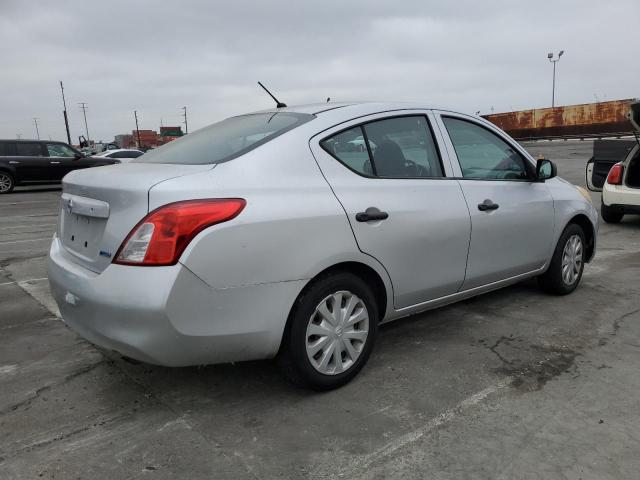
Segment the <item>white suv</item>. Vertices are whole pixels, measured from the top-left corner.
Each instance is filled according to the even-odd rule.
[[[630,106],[629,118],[636,132],[636,143],[627,154],[623,161],[613,164],[610,168],[603,185],[602,176],[598,183],[598,176],[602,173],[603,167],[607,169],[606,160],[591,159],[587,165],[587,185],[591,191],[602,191],[601,215],[604,221],[610,223],[619,223],[625,214],[640,214],[640,102],[635,102]]]

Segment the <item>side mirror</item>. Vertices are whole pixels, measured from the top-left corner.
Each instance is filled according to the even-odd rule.
[[[74,160],[78,160],[82,158],[84,157],[82,156],[85,156],[80,153],[75,153],[74,156]]]
[[[557,168],[555,164],[551,161],[547,159],[538,159],[536,167],[536,180],[543,182],[546,180],[553,178],[557,175]]]

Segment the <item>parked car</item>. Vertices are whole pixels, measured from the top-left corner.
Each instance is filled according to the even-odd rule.
[[[116,149],[105,151],[94,156],[101,158],[111,158],[118,159],[122,163],[127,163],[134,159],[139,157],[145,153],[141,151],[136,149]]]
[[[89,341],[142,361],[168,366],[184,366],[275,357],[283,372],[295,383],[316,389],[333,389],[351,380],[365,364],[373,348],[379,324],[484,293],[534,276],[549,293],[568,294],[579,285],[585,263],[594,258],[598,220],[588,192],[557,177],[555,165],[548,160],[535,161],[522,147],[494,125],[477,117],[410,104],[360,103],[289,107],[232,117],[174,141],[124,165],[102,168],[99,177],[77,170],[64,178],[59,227],[51,246],[48,263],[51,290],[66,323]],[[360,136],[376,143],[375,153],[333,149]]]
[[[602,191],[601,212],[603,220],[609,223],[619,223],[626,214],[640,214],[640,101],[631,105],[629,116],[631,122],[637,134],[636,141],[617,141],[620,146],[625,148],[623,160],[618,162],[612,162],[610,156],[595,156],[588,162],[586,172],[588,188],[593,191]],[[614,139],[609,142],[616,142]]]
[[[63,142],[34,140],[0,140],[0,194],[11,192],[16,185],[41,184],[59,183],[66,174],[74,170],[97,166],[110,165],[118,162],[117,160],[87,157],[74,148]]]

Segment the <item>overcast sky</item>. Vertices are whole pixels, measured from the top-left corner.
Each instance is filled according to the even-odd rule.
[[[112,140],[114,135],[135,129],[133,110],[138,110],[141,129],[158,129],[162,117],[165,126],[181,123],[181,107],[187,105],[190,131],[235,114],[271,107],[273,102],[255,84],[260,79],[288,104],[336,100],[414,100],[471,113],[485,113],[550,106],[552,70],[546,53],[566,50],[557,70],[556,104],[563,105],[615,99],[640,97],[640,66],[637,24],[640,17],[640,0],[526,1],[379,1],[205,1],[67,0],[46,1],[0,0],[0,138],[36,138],[32,117],[39,117],[41,138],[65,139],[59,81],[64,82],[73,142],[85,129],[77,102],[87,102],[89,131],[92,139]]]

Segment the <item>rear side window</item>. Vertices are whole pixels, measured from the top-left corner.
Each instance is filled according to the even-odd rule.
[[[8,142],[4,141],[6,142],[0,142],[0,156],[15,156],[16,154],[16,143],[14,142]]]
[[[44,156],[43,153],[42,144],[38,143],[29,143],[17,142],[17,155],[22,156],[37,157]]]
[[[314,118],[314,115],[289,112],[272,112],[247,115],[229,118],[193,133],[186,135],[163,146],[148,152],[136,161],[142,163],[199,164],[211,164],[224,162],[240,156],[282,134]]]
[[[321,146],[348,167],[358,173],[369,176],[392,178],[435,178],[444,176],[439,154],[426,117],[422,116],[404,116],[374,121],[339,133],[322,141]]]

